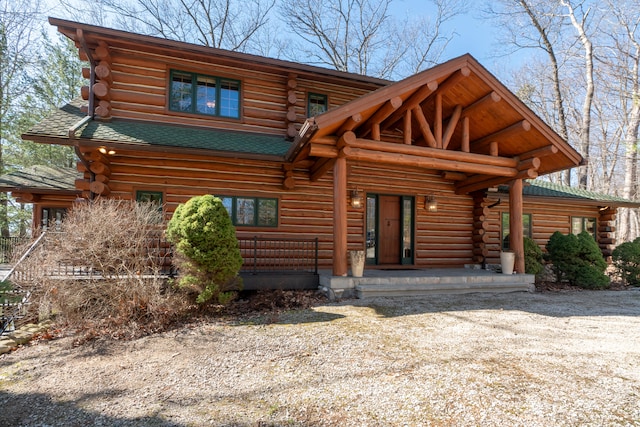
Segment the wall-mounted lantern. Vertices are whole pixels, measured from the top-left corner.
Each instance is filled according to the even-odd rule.
[[[360,192],[357,188],[351,191],[351,206],[354,208],[358,209],[362,207],[363,205],[363,197],[361,191]]]
[[[434,195],[428,195],[426,196],[425,197],[425,209],[429,211],[430,212],[437,212],[438,206],[437,201]]]

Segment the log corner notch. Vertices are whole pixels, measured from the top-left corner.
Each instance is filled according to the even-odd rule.
[[[488,241],[489,222],[488,224],[489,208],[485,205],[488,201],[486,191],[477,191],[471,194],[474,203],[473,214],[473,262],[482,264],[484,268],[486,264],[486,259],[488,255],[488,249],[486,245]]]
[[[92,199],[94,195],[103,196],[108,196],[111,192],[109,185],[111,170],[110,162],[109,158],[97,149],[83,149],[77,154],[82,157],[77,164],[77,170],[84,173],[83,179],[77,179],[75,183],[76,189],[83,191],[83,198],[88,191],[88,198]]]
[[[295,181],[293,169],[294,169],[294,165],[291,163],[283,163],[282,167],[284,175],[282,187],[285,190],[295,190]]]
[[[15,198],[18,203],[36,203],[40,201],[40,195],[32,193],[33,192],[12,192],[12,196]]]
[[[83,68],[82,73],[83,77],[89,79],[89,85],[81,88],[82,99],[90,101],[87,110],[87,114],[95,117],[100,120],[109,121],[111,118],[111,88],[113,84],[113,77],[111,68],[112,60],[109,47],[104,41],[100,41],[96,47],[92,49],[87,44],[81,32],[78,36],[80,40],[80,45],[79,55],[81,60],[90,62],[90,68]]]
[[[297,75],[293,73],[289,73],[287,80],[287,98],[286,106],[287,112],[286,116],[287,136],[287,140],[293,140],[298,133],[297,124],[297,110],[296,112],[298,98],[296,92],[297,84]]]
[[[597,242],[602,253],[608,263],[611,263],[611,256],[616,242],[615,235],[616,228],[614,224],[616,218],[617,208],[615,207],[606,206],[599,209],[599,216],[597,219]]]

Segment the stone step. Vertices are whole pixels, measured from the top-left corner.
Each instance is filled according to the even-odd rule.
[[[359,298],[366,298],[390,296],[420,296],[434,294],[455,294],[485,292],[501,293],[514,292],[529,292],[533,290],[533,284],[521,282],[507,281],[501,280],[494,282],[475,283],[465,282],[427,283],[415,283],[411,284],[403,283],[373,284],[361,284],[355,286],[356,296]]]
[[[503,292],[534,291],[535,276],[526,274],[517,274],[513,275],[499,274],[492,271],[473,268],[466,269],[442,269],[366,270],[363,277],[341,276],[331,276],[329,272],[320,273],[320,289],[326,292],[330,298],[355,297],[363,298],[375,296],[384,296],[425,295],[437,293]]]

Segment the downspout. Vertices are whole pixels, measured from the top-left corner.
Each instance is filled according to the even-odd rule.
[[[70,127],[68,131],[68,140],[73,143],[75,153],[79,160],[90,174],[90,184],[95,180],[95,174],[90,169],[90,164],[82,154],[76,136],[76,132],[83,126],[94,119],[94,102],[93,88],[96,78],[95,71],[96,63],[86,42],[83,31],[82,29],[77,29],[76,34],[79,41],[90,63],[90,71],[89,94],[88,99],[89,103],[88,108],[87,115]],[[90,190],[90,200],[94,199],[94,193]]]

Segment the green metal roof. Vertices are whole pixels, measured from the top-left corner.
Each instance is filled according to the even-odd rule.
[[[282,136],[184,126],[113,118],[111,121],[90,121],[76,132],[76,138],[80,140],[89,140],[98,142],[122,144],[133,144],[145,147],[171,147],[189,149],[198,149],[241,154],[283,157],[290,148],[292,143],[288,141]],[[80,111],[81,100],[76,100],[59,109],[39,123],[23,135],[23,139],[41,139],[46,138],[67,139],[69,129],[86,115]]]
[[[0,189],[7,191],[32,190],[49,191],[75,191],[75,179],[82,176],[77,170],[70,168],[53,167],[41,165],[36,165],[11,172],[0,176]]]
[[[565,186],[541,180],[528,180],[523,188],[523,196],[546,197],[551,197],[569,199],[573,199],[585,201],[592,201],[596,203],[609,204],[617,206],[634,207],[640,207],[640,201],[635,201],[616,196],[590,191],[573,187]],[[500,186],[500,192],[508,192],[507,186]]]

